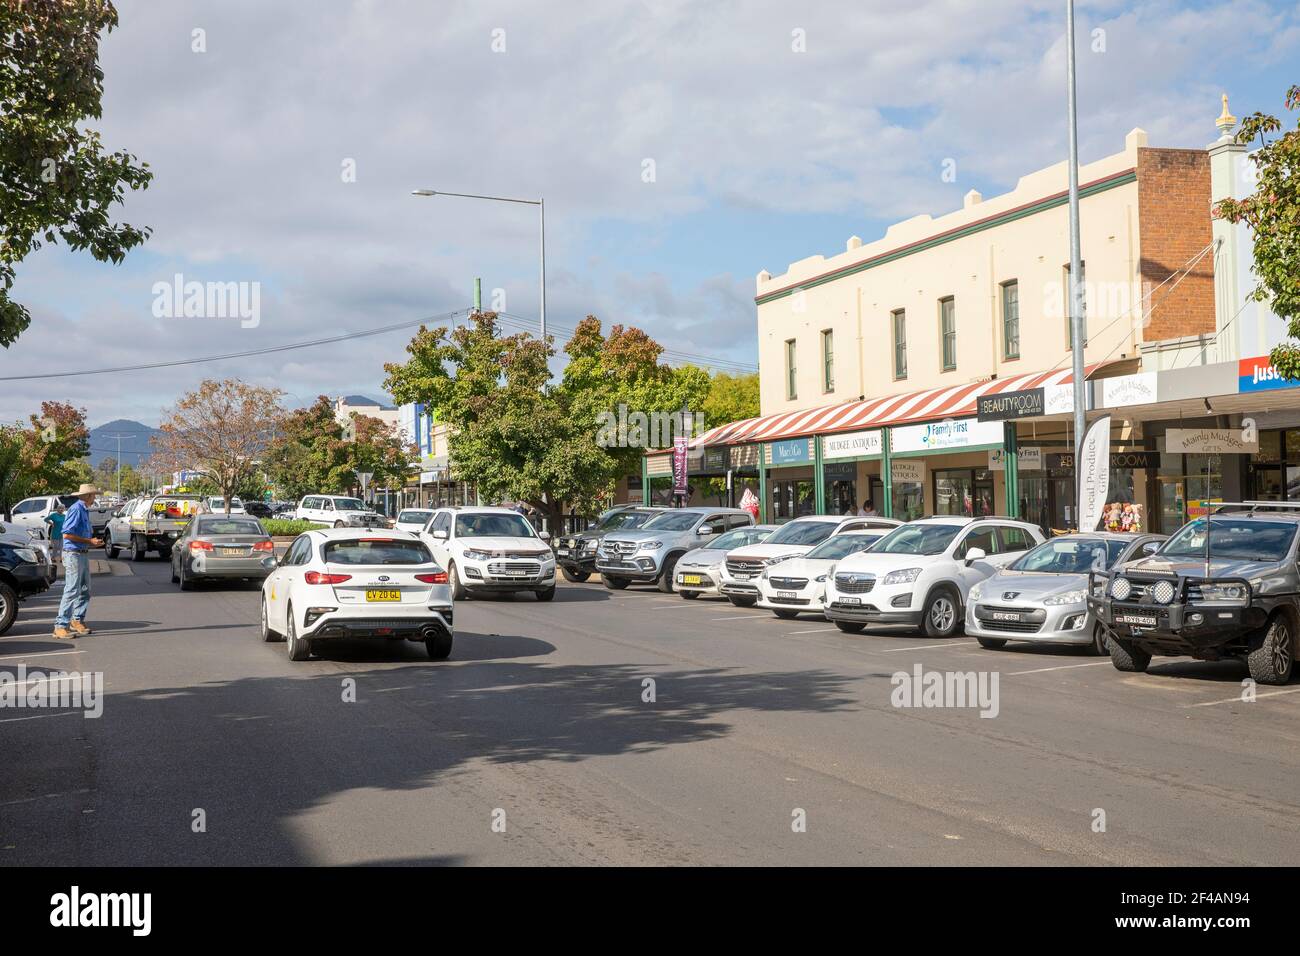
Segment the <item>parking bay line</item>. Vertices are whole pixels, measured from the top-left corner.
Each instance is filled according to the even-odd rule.
[[[1233,698],[1187,705],[1183,707],[1203,707],[1212,706],[1230,703],[1247,703],[1239,696]],[[1258,699],[1296,693],[1300,693],[1300,688],[1292,688],[1290,689],[1255,694]]]
[[[79,654],[84,652],[77,650],[68,650],[70,651],[50,652],[45,652],[33,654],[20,654],[0,656],[0,664],[10,660],[18,660],[48,656],[56,656],[70,654]]]
[[[1051,667],[1009,672],[1007,676],[1012,676],[1026,674],[1030,674],[1086,667],[1100,666],[1111,664],[1111,660],[1105,660],[1080,664],[1068,665],[1063,665]]]
[[[820,628],[793,632],[788,632],[787,636],[834,631],[840,630],[837,627],[828,627],[824,628]]]
[[[974,643],[973,641],[967,640],[959,640],[942,644],[938,644],[900,647],[885,649],[880,652],[886,653],[910,651],[941,648],[952,648]]]

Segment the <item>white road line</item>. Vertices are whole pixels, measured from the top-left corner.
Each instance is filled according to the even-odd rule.
[[[1026,670],[1021,671],[1009,672],[1007,676],[1012,676],[1022,674],[1030,674],[1086,667],[1101,666],[1111,664],[1110,660],[1099,661],[1072,665],[1063,665],[1059,666]]]
[[[683,609],[692,607],[692,605],[686,602],[681,602],[672,605],[660,606],[657,610]]]
[[[821,628],[792,632],[788,632],[788,635],[797,635],[833,631],[837,631],[838,627],[828,627],[826,628]]]
[[[1183,707],[1204,707],[1232,703],[1247,703],[1239,696],[1233,698],[1208,702],[1186,705]],[[1300,693],[1300,688],[1294,688],[1290,689],[1261,693],[1256,694],[1257,699],[1277,696],[1289,694]]]
[[[83,652],[79,650],[69,650],[71,651],[53,652],[45,652],[33,654],[19,654],[0,656],[0,663],[10,660],[18,660],[49,656],[56,656],[70,654],[79,654]]]
[[[881,651],[887,653],[940,648],[948,648],[957,647],[973,642],[960,640],[947,643],[917,646],[912,646],[892,648]]]
[[[0,723],[4,723],[64,716],[84,715],[84,711],[79,710],[73,711],[66,711],[50,714],[36,715],[24,717],[0,719]]]
[[[740,620],[746,618],[753,618],[761,615],[738,613],[740,614],[734,613],[724,617],[710,619],[710,622],[727,621],[731,621]]]

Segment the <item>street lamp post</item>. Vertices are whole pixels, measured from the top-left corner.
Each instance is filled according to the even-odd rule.
[[[532,205],[538,206],[539,212],[540,284],[540,339],[545,343],[546,333],[546,278],[545,255],[545,226],[544,197],[536,200],[450,192],[427,189],[412,190],[412,195],[424,197],[445,196]]]
[[[1080,507],[1083,501],[1082,476],[1082,448],[1086,427],[1084,364],[1084,328],[1078,183],[1079,175],[1078,162],[1074,6],[1073,0],[1067,0],[1067,30],[1066,47],[1067,59],[1069,176],[1070,286],[1070,332],[1072,349],[1074,418],[1075,525],[1078,528]]]

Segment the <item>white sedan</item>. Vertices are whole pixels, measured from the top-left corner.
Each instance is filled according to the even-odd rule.
[[[883,529],[845,531],[829,538],[802,556],[789,559],[764,569],[759,575],[757,607],[771,610],[779,618],[794,619],[800,612],[823,612],[827,578],[832,575],[839,560],[865,550],[886,534]]]
[[[413,534],[402,532],[378,532],[355,528],[314,530],[299,535],[282,558],[273,565],[262,586],[261,631],[264,641],[286,640],[290,660],[306,660],[315,648],[333,639],[422,640],[431,659],[444,660],[450,655],[453,639],[452,599],[446,571],[438,565],[428,547]]]

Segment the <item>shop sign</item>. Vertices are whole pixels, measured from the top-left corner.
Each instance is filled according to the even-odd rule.
[[[750,445],[736,446],[730,448],[730,464],[733,469],[757,466],[758,462],[759,445],[751,444]]]
[[[892,480],[893,484],[921,483],[925,482],[926,466],[923,461],[915,460],[895,460],[891,462]]]
[[[672,456],[673,491],[677,496],[686,494],[688,485],[687,481],[688,467],[688,450],[689,440],[685,435],[675,437]]]
[[[1004,438],[1004,426],[999,422],[980,422],[973,418],[964,418],[896,428],[891,431],[891,448],[894,452],[949,451],[980,445],[1001,445]]]
[[[880,456],[882,452],[882,432],[878,430],[869,430],[836,435],[830,435],[822,437],[824,459],[871,456]]]
[[[1074,407],[1074,384],[1058,384],[1050,386],[1045,386],[1044,414],[1049,415],[1073,413]],[[1087,393],[1085,389],[1085,404],[1087,400]]]
[[[1200,454],[1253,454],[1259,452],[1259,445],[1257,431],[1253,440],[1247,440],[1241,429],[1167,429],[1165,435],[1167,453]]]
[[[1017,471],[1037,471],[1042,469],[1042,458],[1041,447],[1025,447],[1017,450]],[[1001,449],[993,449],[988,452],[989,469],[995,471],[1005,471],[1005,451]]]
[[[823,479],[829,481],[852,481],[856,479],[856,474],[857,468],[856,464],[851,462],[847,463],[827,464],[823,465]]]
[[[1151,404],[1157,402],[1157,375],[1153,372],[1146,372],[1100,380],[1103,398],[1102,404],[1107,408],[1118,408],[1133,405]]]
[[[1239,359],[1239,367],[1238,392],[1253,392],[1294,387],[1300,383],[1295,380],[1289,380],[1282,377],[1280,372],[1271,362],[1268,356]]]
[[[727,470],[727,448],[717,447],[719,448],[707,448],[704,453],[703,468],[705,472],[723,472]]]
[[[1109,468],[1116,469],[1147,469],[1160,467],[1160,452],[1135,450],[1136,451],[1111,451]],[[1049,469],[1071,471],[1074,467],[1074,453],[1055,453],[1046,456]]]
[[[809,442],[806,438],[800,438],[769,443],[770,455],[770,464],[774,466],[806,462],[810,461]]]
[[[1108,452],[1111,418],[1105,414],[1089,427],[1079,452],[1082,466],[1080,470],[1080,499],[1078,529],[1083,532],[1094,531],[1102,517],[1103,510],[1109,494],[1109,481]]]
[[[1042,387],[1004,393],[980,395],[977,401],[977,418],[979,422],[999,421],[1042,416],[1045,412],[1045,391]]]

